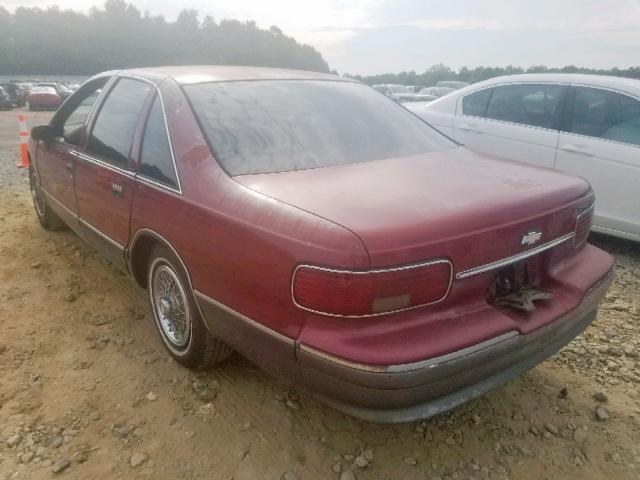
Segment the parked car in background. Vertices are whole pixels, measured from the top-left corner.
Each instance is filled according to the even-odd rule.
[[[6,92],[2,86],[0,86],[0,109],[7,110],[9,110],[13,108],[13,102],[11,98],[7,92]]]
[[[558,74],[529,74],[495,78],[458,91],[430,104],[410,108],[433,126],[474,150],[540,166],[555,168],[584,177],[593,185],[597,198],[593,230],[599,232],[634,240],[640,240],[640,80],[590,75]]]
[[[9,96],[14,106],[19,107],[25,106],[26,102],[26,93],[19,84],[11,82],[7,83],[0,84],[0,85]]]
[[[65,86],[57,82],[41,82],[36,85],[42,87],[49,87],[54,89],[63,101],[69,96],[73,93],[72,91]]]
[[[58,93],[53,87],[41,86],[36,86],[31,89],[27,99],[27,108],[30,110],[55,110],[61,105],[62,99]]]
[[[25,100],[25,106],[26,104],[26,100],[31,90],[36,84],[34,83],[18,81],[13,81],[13,80],[9,83],[14,83],[18,85],[22,90],[24,92]]]
[[[470,85],[468,82],[458,81],[440,81],[436,83],[436,87],[440,87],[451,88],[455,90],[461,89],[466,87]]]
[[[358,82],[335,75],[263,68],[198,66],[111,71],[90,79],[64,103],[48,125],[33,127],[29,144],[31,191],[37,217],[46,229],[70,226],[147,289],[154,322],[165,348],[177,361],[191,368],[223,361],[235,349],[288,383],[310,389],[319,399],[351,415],[373,421],[399,422],[432,416],[478,396],[529,369],[569,342],[591,322],[612,277],[613,257],[586,243],[594,198],[588,182],[575,176],[483,156],[456,144],[406,110]]]
[[[439,87],[433,86],[435,87],[426,87],[417,92],[421,95],[428,95],[437,98],[439,98],[452,92],[457,90],[449,87]]]
[[[386,84],[379,84],[377,85],[373,85],[374,89],[384,94],[397,102],[409,102],[416,101],[425,100],[425,98],[420,98],[420,96],[414,93],[410,87],[404,85]]]

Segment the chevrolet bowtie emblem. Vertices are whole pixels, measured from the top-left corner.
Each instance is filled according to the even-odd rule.
[[[542,236],[542,232],[536,231],[530,231],[522,237],[521,244],[522,245],[532,246],[540,240]]]

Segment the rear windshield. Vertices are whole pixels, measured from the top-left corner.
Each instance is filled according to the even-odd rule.
[[[453,143],[399,105],[367,86],[350,82],[294,80],[288,81],[266,80],[193,84],[184,87],[218,161],[230,176],[298,170],[363,162],[387,158],[406,156],[452,148]]]

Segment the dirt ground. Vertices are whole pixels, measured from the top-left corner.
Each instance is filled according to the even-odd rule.
[[[396,426],[380,426],[352,419],[282,385],[236,354],[225,365],[205,373],[192,373],[170,360],[157,338],[143,292],[70,231],[50,233],[39,227],[28,194],[26,174],[14,168],[17,158],[17,111],[0,113],[0,480],[65,478],[74,479],[146,478],[163,479],[427,479],[640,479],[640,245],[602,237],[591,240],[617,257],[616,279],[594,325],[561,352],[522,377],[461,408],[426,421]],[[49,114],[27,115],[30,125],[46,120]]]

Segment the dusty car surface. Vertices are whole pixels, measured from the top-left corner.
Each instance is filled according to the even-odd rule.
[[[379,422],[400,422],[434,415],[478,396],[539,363],[580,333],[592,320],[611,279],[612,257],[586,243],[595,199],[587,181],[552,170],[534,168],[479,155],[460,147],[394,102],[363,84],[335,76],[309,72],[245,67],[170,67],[108,72],[89,79],[65,103],[48,125],[34,127],[29,145],[31,189],[38,218],[46,229],[68,225],[146,287],[159,336],[174,359],[191,368],[223,361],[235,349],[286,382],[312,391],[319,399],[355,416]]]

